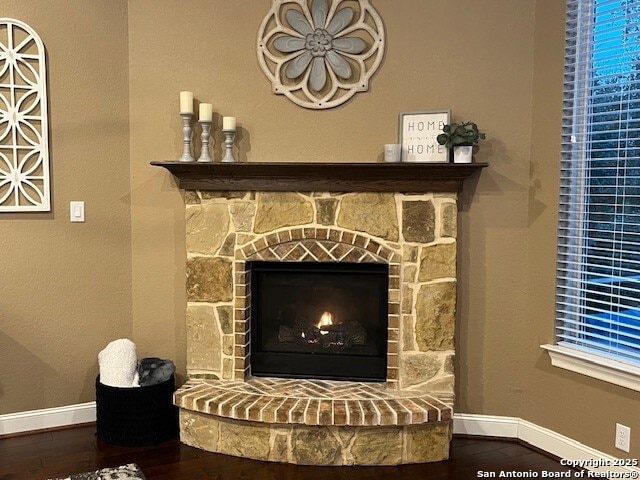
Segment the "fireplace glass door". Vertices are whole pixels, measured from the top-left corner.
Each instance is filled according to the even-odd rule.
[[[253,376],[266,376],[373,381],[384,381],[386,377],[386,354],[388,315],[388,264],[290,262],[250,262],[251,294],[251,366]]]

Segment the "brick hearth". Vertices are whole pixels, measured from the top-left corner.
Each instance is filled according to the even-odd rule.
[[[337,426],[362,426],[407,425],[450,421],[452,411],[451,396],[447,394],[430,394],[415,391],[391,389],[382,384],[357,382],[269,378],[254,378],[244,382],[230,382],[211,380],[189,380],[175,396],[175,402],[180,408],[227,418],[276,424],[291,424]]]

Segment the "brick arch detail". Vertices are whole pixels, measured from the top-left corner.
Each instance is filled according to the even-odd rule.
[[[236,250],[235,259],[235,313],[234,332],[236,337],[234,357],[234,380],[246,380],[250,375],[250,328],[251,310],[249,261],[286,261],[378,263],[389,263],[389,315],[387,357],[387,384],[393,388],[398,388],[398,341],[400,333],[401,291],[400,274],[402,258],[400,254],[373,238],[340,228],[304,228],[296,227],[277,231],[263,236]]]
[[[376,240],[367,236],[342,229],[334,228],[292,228],[265,235],[239,249],[240,255],[235,256],[245,260],[286,261],[321,261],[364,262],[400,264],[400,256],[388,247]]]

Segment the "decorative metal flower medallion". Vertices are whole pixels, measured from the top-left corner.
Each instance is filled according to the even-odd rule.
[[[50,183],[49,174],[46,71],[44,46],[38,34],[28,25],[18,20],[0,17],[0,212],[50,211]]]
[[[274,93],[285,95],[296,104],[309,109],[327,109],[343,104],[359,92],[368,90],[369,81],[380,65],[384,54],[385,44],[384,28],[380,16],[367,0],[272,0],[272,6],[260,27],[257,43],[258,61],[265,75],[270,79]]]

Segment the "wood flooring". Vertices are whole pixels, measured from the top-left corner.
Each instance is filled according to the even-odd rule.
[[[454,437],[451,450],[451,457],[447,462],[391,467],[313,467],[278,464],[244,459],[206,452],[180,444],[177,440],[150,447],[134,448],[109,445],[95,438],[95,425],[91,424],[67,429],[0,438],[0,480],[40,480],[130,463],[137,463],[149,480],[194,480],[205,479],[228,480],[429,480],[489,478],[489,476],[479,476],[479,472],[495,472],[498,479],[500,471],[565,472],[569,470],[556,461],[528,447],[511,441]]]

